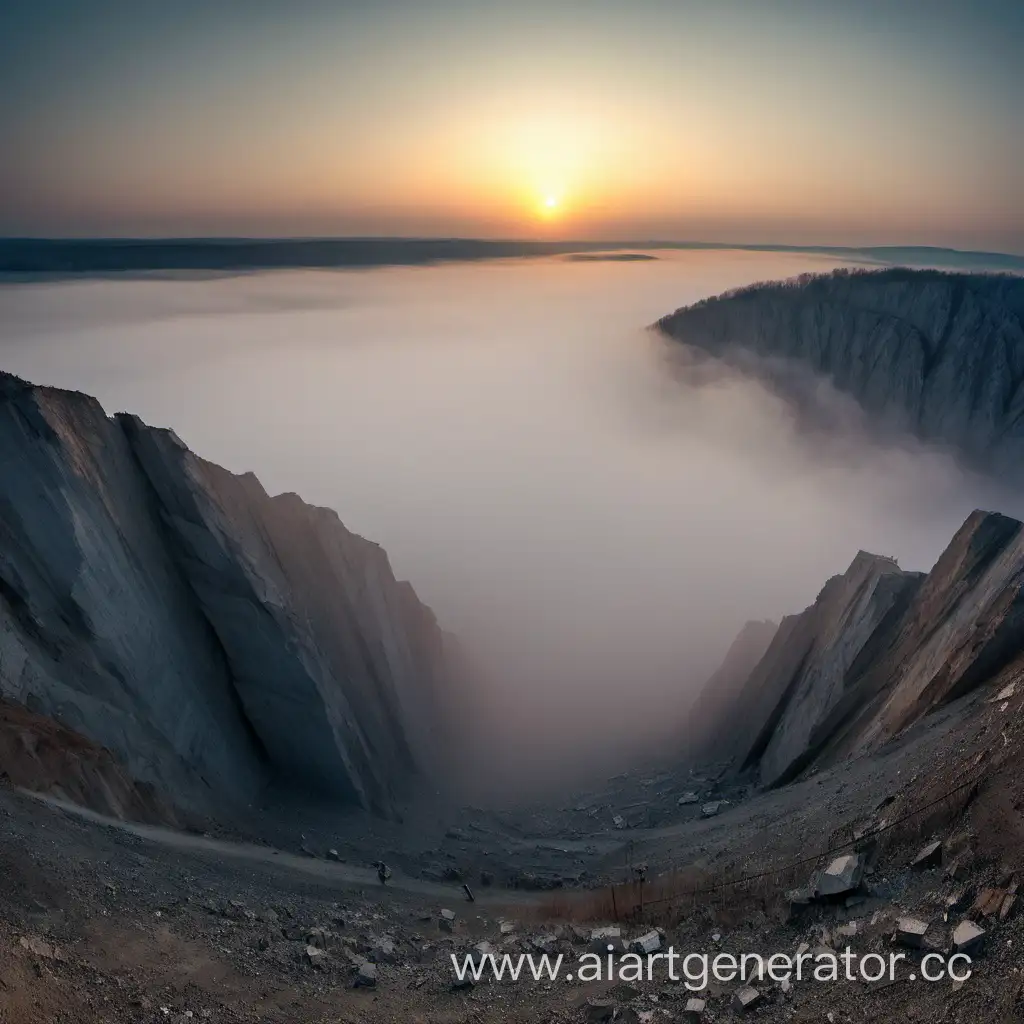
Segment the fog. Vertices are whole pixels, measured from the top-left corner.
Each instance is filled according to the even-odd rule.
[[[94,393],[110,412],[126,409],[175,430],[196,452],[235,471],[254,470],[270,492],[296,491],[309,501],[335,508],[349,528],[384,545],[399,576],[410,579],[447,628],[458,634],[480,672],[475,690],[464,702],[464,779],[470,792],[567,784],[589,770],[610,774],[650,749],[668,749],[695,688],[713,671],[743,621],[799,611],[861,548],[898,557],[903,567],[927,569],[970,509],[998,501],[989,487],[959,471],[947,457],[906,444],[869,442],[852,418],[826,434],[806,429],[782,402],[749,377],[689,364],[681,351],[644,327],[680,305],[740,284],[838,265],[812,256],[769,253],[685,252],[636,263],[544,259],[351,272],[281,272],[224,278],[104,280],[0,286],[0,367],[30,380]]]

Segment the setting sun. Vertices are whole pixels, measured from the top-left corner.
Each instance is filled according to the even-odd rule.
[[[550,219],[559,215],[561,211],[560,208],[561,205],[559,197],[554,194],[550,193],[543,196],[540,206],[540,214],[542,218]]]

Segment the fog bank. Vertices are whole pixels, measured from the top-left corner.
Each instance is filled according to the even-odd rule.
[[[676,726],[694,689],[714,670],[743,621],[799,610],[862,548],[897,557],[906,568],[927,569],[971,508],[1007,500],[941,455],[906,443],[866,441],[854,410],[842,409],[829,432],[812,430],[751,377],[694,362],[644,326],[680,305],[751,281],[834,267],[833,259],[773,253],[672,253],[650,262],[569,261],[559,258],[351,272],[281,272],[212,279],[144,279],[0,286],[0,366],[25,378],[96,394],[110,412],[127,408],[153,424],[171,426],[198,453],[235,471],[253,470],[271,493],[290,491],[337,510],[348,527],[384,545],[398,574],[410,579],[447,628],[457,633],[480,670],[480,686],[465,702],[467,790],[557,784],[594,767],[610,772]]]

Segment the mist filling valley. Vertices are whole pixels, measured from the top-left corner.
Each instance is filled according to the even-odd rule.
[[[778,619],[813,602],[823,580],[845,570],[860,548],[897,558],[903,568],[927,570],[969,512],[980,505],[1018,514],[1020,506],[940,453],[908,440],[874,438],[854,411],[819,430],[749,374],[692,360],[684,348],[645,327],[677,306],[751,282],[834,268],[837,262],[808,255],[692,251],[636,262],[552,258],[354,272],[278,272],[216,278],[146,278],[10,285],[0,289],[0,350],[4,369],[33,381],[95,394],[109,412],[126,409],[176,432],[195,452],[236,472],[253,471],[270,493],[296,492],[309,502],[336,509],[348,528],[383,545],[399,578],[408,579],[464,648],[475,685],[460,696],[455,786],[467,799],[496,800],[555,793],[647,758],[686,755],[688,706],[747,619]]]

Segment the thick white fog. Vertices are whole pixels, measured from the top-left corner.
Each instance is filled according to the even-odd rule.
[[[802,436],[782,403],[753,382],[726,375],[699,383],[645,325],[682,304],[736,285],[837,265],[811,256],[703,251],[632,263],[553,259],[353,272],[286,272],[211,279],[151,279],[0,286],[0,367],[34,381],[94,393],[110,412],[126,409],[174,430],[197,452],[236,471],[254,470],[271,493],[289,490],[337,510],[347,526],[385,546],[397,574],[410,579],[447,628],[458,633],[481,669],[480,690],[468,704],[467,748],[475,756],[472,779],[534,782],[593,764],[611,772],[643,742],[663,739],[746,618],[776,618],[809,604],[827,577],[844,570],[859,548],[897,556],[904,567],[927,569],[969,510],[996,499],[937,454]]]

